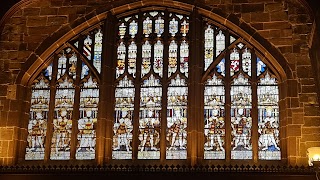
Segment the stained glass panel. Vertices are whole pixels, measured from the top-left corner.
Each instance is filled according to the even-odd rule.
[[[225,72],[226,74],[225,69],[225,59],[223,58],[218,64],[216,67],[218,73],[219,73],[223,76],[225,76]]]
[[[145,17],[147,18],[143,21],[143,34],[146,36],[144,37],[149,37],[149,36],[152,32],[152,21],[149,17]]]
[[[138,140],[139,138],[140,143],[138,147],[138,159],[160,159],[160,134],[161,130],[160,127],[161,123],[160,121],[161,109],[162,89],[159,78],[158,80],[151,74],[148,79],[144,80],[143,84],[141,88],[140,97],[140,103],[139,126],[139,135]]]
[[[46,68],[45,72],[45,76],[48,77],[49,80],[52,80],[52,76],[53,70],[52,72],[53,68],[52,70],[53,66],[53,63],[52,63]]]
[[[131,36],[131,38],[134,38],[138,31],[138,25],[136,21],[134,19],[129,25],[129,33]]]
[[[182,20],[184,21],[181,23],[180,33],[181,31],[182,36],[186,36],[189,30],[189,22],[186,21],[186,20]]]
[[[99,95],[99,91],[97,82],[93,80],[91,76],[85,80],[87,81],[84,81],[80,91],[80,118],[78,121],[78,128],[77,141],[78,139],[76,154],[76,159],[95,159],[96,135],[96,128],[98,111]]]
[[[154,57],[153,68],[155,73],[159,74],[160,77],[162,77],[163,71],[163,45],[161,41],[159,39],[156,44],[154,46]]]
[[[172,40],[169,46],[169,58],[168,67],[169,65],[168,70],[168,77],[169,77],[174,73],[176,72],[177,68],[177,49],[178,47],[175,41],[173,40]]]
[[[72,117],[74,101],[74,96],[75,90],[73,87],[73,82],[65,76],[65,77],[58,81],[58,86],[56,91],[55,100],[54,116],[53,123],[53,133],[51,147],[51,152],[50,159],[55,160],[66,160],[70,159],[70,149],[72,126]]]
[[[132,81],[126,76],[121,80],[120,80],[115,91],[115,110],[113,130],[114,131],[113,138],[112,155],[112,159],[132,159],[132,151],[133,129],[133,121],[134,101],[135,89]]]
[[[172,34],[170,35],[174,37],[178,31],[178,24],[179,22],[175,19],[177,18],[172,18],[172,19],[169,23],[169,33]]]
[[[213,61],[214,53],[214,29],[210,27],[212,26],[210,25],[209,24],[205,31],[205,35],[204,48],[205,57],[204,62],[204,71],[206,71]]]
[[[223,81],[214,74],[211,78],[206,81],[204,93],[204,133],[205,137],[204,146],[204,159],[225,159],[225,108],[224,110],[225,102],[225,90],[224,86]]]
[[[251,75],[251,54],[249,49],[245,48],[244,52],[242,54],[242,67],[243,71],[249,75],[250,77]]]
[[[230,55],[230,75],[232,76],[237,72],[239,71],[240,67],[240,56],[238,50],[234,48],[232,53]]]
[[[188,43],[184,40],[183,40],[180,46],[180,72],[185,74],[186,77],[188,77],[188,71],[189,65],[188,67],[189,55],[189,47]]]
[[[257,57],[257,76],[258,76],[264,72],[265,72],[266,66],[262,60],[261,62],[261,59]]]
[[[187,105],[188,89],[187,84],[185,80],[180,78],[179,74],[174,78],[176,79],[171,79],[168,89],[168,95],[167,99],[168,103],[167,108],[167,135],[166,137],[167,143],[166,159],[187,159],[187,150],[186,152],[187,144]]]
[[[252,106],[252,94],[251,87],[249,83],[247,78],[246,78],[240,73],[239,76],[233,80],[230,93],[231,97],[231,128],[232,126],[231,135],[232,140],[231,145],[231,159],[252,159],[253,154],[252,149],[252,140],[251,138],[252,134],[251,130],[252,124],[251,112]]]
[[[224,51],[226,45],[225,40],[225,36],[223,32],[221,31],[223,30],[219,30],[218,34],[216,36],[216,57],[223,51]]]
[[[69,59],[69,71],[68,69],[69,74],[74,80],[76,79],[77,63],[77,56],[74,52],[71,57]]]
[[[116,74],[116,78],[117,78],[124,73],[125,69],[125,62],[126,52],[126,48],[123,42],[120,42],[120,43],[117,50],[117,59]]]
[[[123,23],[121,23],[119,27],[119,32],[118,33],[121,39],[124,38],[126,32],[126,28],[127,26]]]
[[[65,51],[62,51],[62,55],[59,57],[58,62],[58,68],[57,79],[61,79],[59,78],[64,74],[65,74],[67,67],[67,58],[64,52]]]
[[[128,48],[128,73],[133,75],[133,77],[135,77],[136,71],[136,66],[137,50],[137,46],[134,41],[132,41]]]
[[[35,80],[34,84],[32,88],[32,92],[30,112],[28,128],[27,144],[25,158],[27,160],[44,160],[45,148],[46,135],[47,127],[48,117],[50,97],[50,87],[49,82],[41,73],[39,78]]]
[[[88,34],[86,39],[84,39],[83,54],[88,58],[86,59],[91,60],[92,50],[92,37],[89,35]]]
[[[151,44],[150,46],[149,41],[146,41],[142,46],[142,58],[141,73],[141,77],[142,77],[148,73],[150,72],[151,66]]]
[[[95,68],[96,68],[99,73],[101,73],[101,62],[102,46],[102,41],[103,35],[101,31],[101,29],[100,29],[96,32],[95,36],[94,53],[94,57],[93,64]]]
[[[155,21],[155,32],[159,38],[163,33],[164,31],[164,20],[160,17],[162,16],[158,16],[158,17]]]
[[[258,84],[258,129],[259,137],[258,141],[259,147],[259,159],[268,160],[280,160],[281,158],[279,128],[280,130],[279,117],[279,106],[278,108],[279,95],[277,83],[275,78],[271,77],[268,72],[265,76],[261,78]]]

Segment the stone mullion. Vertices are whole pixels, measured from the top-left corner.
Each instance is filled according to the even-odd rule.
[[[116,53],[113,52],[116,50],[115,38],[116,30],[115,25],[116,27],[115,19],[110,12],[109,12],[104,24],[103,37],[102,58],[101,80],[99,86],[99,97],[100,95],[99,104],[99,110],[97,124],[97,139],[96,156],[96,160],[97,164],[102,165],[105,161],[105,163],[109,163],[112,159],[112,155],[113,119],[114,104],[115,100],[114,93],[114,81],[115,71],[114,62],[116,58]]]
[[[81,57],[78,53],[77,58],[78,58],[77,62],[76,77],[74,85],[75,93],[73,110],[72,121],[72,130],[71,137],[70,154],[70,158],[71,160],[75,160],[76,159],[75,154],[76,154],[77,144],[78,125],[78,121],[80,116],[79,107],[80,109],[80,86],[79,86],[81,78],[81,66],[82,64]],[[82,48],[83,45],[81,43],[79,47]]]
[[[201,102],[202,96],[199,97],[199,94],[201,94],[201,73],[202,69],[201,64],[202,58],[201,47],[202,49],[201,39],[201,35],[202,27],[200,17],[196,9],[191,13],[190,28],[190,62],[190,66],[189,71],[190,69],[190,74],[188,82],[189,86],[188,91],[188,161],[192,167],[198,163],[198,159],[202,159],[204,158],[199,156],[198,152],[203,149],[203,144],[201,144],[201,139],[203,139],[203,130],[201,130],[201,119],[204,117],[201,117]]]
[[[232,143],[231,134],[232,129],[231,124],[231,93],[230,95],[231,87],[230,67],[230,51],[232,51],[228,48],[227,47],[225,54],[225,77],[224,81],[225,87],[225,155],[227,164],[229,164],[231,161],[231,141]],[[230,44],[230,39],[228,31],[226,34],[226,45]]]
[[[252,135],[252,139],[253,155],[253,159],[254,163],[257,163],[258,161],[258,140],[259,136],[258,131],[258,106],[257,87],[257,78],[256,57],[257,59],[255,52],[254,54],[254,50],[251,51],[252,56],[251,61],[251,72],[252,80],[251,78],[252,97],[252,108],[251,112],[252,118],[252,130],[251,128]]]
[[[56,54],[53,61],[53,68],[52,79],[50,83],[50,98],[48,115],[47,124],[47,128],[45,144],[45,152],[44,161],[46,164],[49,160],[50,162],[51,145],[53,134],[53,122],[54,116],[55,100],[55,96],[57,84],[57,80],[56,80],[58,68],[58,57]]]
[[[133,123],[133,135],[132,150],[133,160],[137,160],[138,158],[138,154],[139,138],[138,140],[139,132],[139,121],[140,115],[139,117],[140,107],[140,99],[141,83],[142,85],[141,78],[141,74],[142,54],[142,50],[143,26],[143,14],[140,10],[138,18],[138,31],[136,35],[137,54],[136,65],[136,77],[134,82],[135,88],[134,108]]]

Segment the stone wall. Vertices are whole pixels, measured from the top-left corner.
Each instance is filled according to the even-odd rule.
[[[311,35],[313,18],[309,13],[308,9],[297,0],[206,0],[192,1],[188,0],[172,1],[161,1],[165,5],[180,7],[179,2],[194,4],[227,15],[234,14],[262,36],[276,52],[283,56],[290,68],[286,83],[288,91],[280,93],[286,97],[284,103],[287,108],[283,113],[281,133],[286,143],[283,147],[286,155],[287,162],[292,165],[307,165],[306,148],[313,146],[320,146],[320,117],[315,76],[309,55],[309,43]],[[26,140],[19,138],[26,127],[22,126],[26,122],[21,122],[27,114],[28,110],[23,109],[28,102],[25,84],[21,84],[21,77],[46,48],[61,37],[64,30],[71,30],[76,24],[80,24],[100,13],[110,10],[114,7],[123,5],[128,9],[154,3],[159,4],[159,2],[151,0],[138,1],[130,0],[134,4],[125,5],[130,1],[118,0],[113,1],[97,0],[34,0],[27,5],[21,5],[6,21],[1,32],[0,41],[0,165],[10,165],[17,163],[17,151],[19,142]]]

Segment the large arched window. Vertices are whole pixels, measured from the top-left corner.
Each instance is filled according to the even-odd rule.
[[[273,68],[267,66],[261,53],[254,46],[226,27],[199,14],[195,15],[191,12],[178,11],[163,8],[158,10],[141,10],[118,16],[114,22],[104,26],[96,25],[83,32],[68,42],[52,56],[52,63],[48,66],[36,77],[32,86],[32,92],[25,160],[66,160],[71,159],[88,160],[97,158],[97,149],[107,149],[113,161],[128,159],[188,160],[191,144],[201,145],[198,155],[207,160],[251,160],[255,157],[261,160],[281,160],[279,122],[279,96],[278,81]],[[112,117],[112,126],[101,128],[97,127],[105,116],[102,112],[109,113],[108,117]],[[111,143],[96,143],[96,139],[102,139],[101,135],[111,133]],[[100,83],[112,88],[112,97],[107,100],[105,88],[99,88]],[[203,134],[203,138],[189,138],[192,129]],[[105,42],[115,42],[107,50]],[[98,103],[102,101],[108,101],[105,108]],[[111,52],[115,55],[106,57],[106,51]],[[199,47],[192,44],[198,42]],[[97,128],[103,131],[97,133]],[[201,99],[196,101],[190,99]]]

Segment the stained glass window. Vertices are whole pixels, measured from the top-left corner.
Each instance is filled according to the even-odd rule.
[[[49,85],[50,81],[41,73],[39,77],[35,80],[32,89],[32,95],[31,100],[30,117],[28,126],[28,130],[27,145],[25,159],[28,160],[44,160],[45,148],[46,135],[47,127],[48,117],[50,97],[50,90]]]
[[[173,80],[172,78],[168,88],[167,99],[168,104],[167,107],[167,144],[166,159],[187,159],[187,150],[186,152],[187,144],[187,110],[188,90],[187,85],[185,79],[180,78],[179,73]]]
[[[281,160],[280,146],[279,127],[280,127],[279,120],[279,110],[278,103],[279,99],[278,88],[276,79],[267,72],[260,77],[258,87],[258,128],[259,136],[258,140],[259,148],[259,159],[268,160]]]
[[[133,123],[134,101],[135,89],[132,80],[126,76],[120,80],[115,91],[115,110],[113,130],[113,134],[112,159],[132,159],[132,150],[133,128]]]
[[[223,80],[214,73],[211,78],[206,81],[204,93],[204,133],[205,137],[204,146],[204,159],[225,159],[225,100],[225,90]]]
[[[139,149],[138,155],[138,159],[160,159],[160,139],[161,125],[160,118],[162,106],[161,104],[162,98],[162,90],[160,80],[156,78],[151,74],[148,79],[144,80],[143,84],[141,88],[140,97],[140,102],[139,125],[139,142],[138,151]]]

